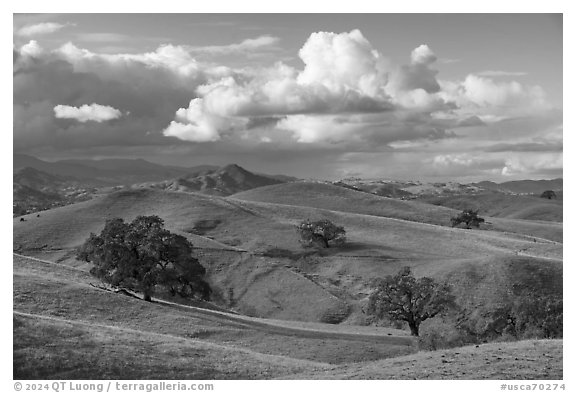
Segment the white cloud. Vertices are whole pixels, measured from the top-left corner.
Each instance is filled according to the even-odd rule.
[[[218,54],[218,55],[234,53],[238,53],[246,51],[253,51],[267,49],[276,49],[280,39],[277,37],[266,35],[244,40],[239,43],[226,45],[204,46],[187,46],[186,49],[190,52],[199,53]]]
[[[453,104],[458,108],[454,113],[460,116],[477,116],[485,122],[493,122],[520,116],[533,115],[551,109],[547,103],[545,94],[542,88],[538,86],[526,86],[515,81],[505,82],[498,82],[486,77],[470,74],[462,81],[458,82],[440,81],[441,89],[438,95],[445,101]]]
[[[39,57],[43,55],[45,53],[43,49],[38,43],[37,41],[33,40],[32,40],[25,44],[19,49],[20,54],[23,56],[36,57],[34,58]]]
[[[476,159],[467,154],[448,154],[444,155],[438,155],[433,158],[432,163],[436,166],[444,167],[451,166],[469,166],[473,165],[476,161]]]
[[[27,25],[17,30],[16,34],[20,36],[24,36],[28,37],[29,36],[49,34],[53,33],[67,26],[67,24],[64,24],[52,22],[43,22],[45,23],[40,23],[32,25]]]
[[[304,143],[312,143],[325,141],[334,143],[348,140],[354,131],[358,131],[359,125],[348,122],[338,121],[337,116],[321,116],[299,115],[293,115],[281,120],[277,123],[276,128],[289,131],[295,135],[297,142]]]
[[[119,42],[126,41],[131,39],[131,37],[123,34],[111,33],[81,33],[76,35],[77,39],[81,41],[90,42]]]
[[[94,121],[98,123],[115,119],[121,117],[122,113],[117,109],[110,106],[105,106],[94,103],[90,105],[82,105],[80,108],[66,105],[58,105],[54,107],[54,113],[56,118],[67,119],[74,119],[80,122]]]
[[[420,64],[429,65],[435,62],[437,59],[436,55],[433,52],[427,45],[423,44],[413,50],[411,54],[411,60],[412,64]]]
[[[381,56],[359,30],[352,30],[351,32],[338,34],[322,32],[312,34],[300,50],[299,55],[305,65],[304,69],[298,76],[297,80],[299,84],[307,86],[320,85],[335,94],[345,94],[350,91],[356,91],[359,95],[386,100],[384,88],[386,81],[386,65]]]
[[[525,155],[518,155],[508,158],[501,172],[502,176],[526,175],[532,173],[541,173],[552,172],[561,173],[563,166],[563,153],[541,153]]]
[[[182,140],[193,142],[210,142],[220,140],[219,130],[224,131],[233,128],[240,128],[248,121],[241,119],[233,119],[215,115],[203,109],[204,102],[199,99],[193,99],[187,108],[180,108],[176,113],[176,121],[172,121],[168,127],[162,131],[164,136],[175,137]]]
[[[487,71],[483,71],[477,72],[474,74],[480,76],[495,77],[516,76],[525,76],[529,74],[526,72],[515,72],[496,70],[485,70]]]

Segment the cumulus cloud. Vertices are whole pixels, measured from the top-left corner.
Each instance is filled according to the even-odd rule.
[[[280,62],[268,66],[233,68],[205,61],[206,55],[230,54],[275,49],[277,42],[274,37],[264,36],[227,45],[198,48],[175,45],[162,45],[151,51],[140,53],[96,53],[71,43],[66,44],[53,51],[43,48],[34,40],[14,49],[14,147],[24,152],[27,148],[64,150],[85,148],[95,151],[104,145],[137,150],[135,146],[153,146],[163,151],[179,148],[202,155],[233,154],[248,156],[255,151],[269,160],[281,155],[287,163],[296,151],[302,159],[313,153],[318,161],[330,155],[331,163],[343,152],[374,154],[372,163],[381,169],[381,162],[402,163],[408,175],[426,166],[426,174],[437,176],[466,174],[519,176],[523,173],[534,173],[539,168],[529,165],[531,154],[561,153],[563,132],[552,128],[562,122],[562,111],[551,112],[542,88],[513,81],[493,79],[497,74],[471,74],[460,80],[441,80],[435,67],[441,61],[429,46],[421,45],[414,49],[406,48],[406,65],[395,65],[385,58],[358,29],[343,33],[320,32],[311,34],[298,53],[302,66],[290,65]],[[114,36],[87,36],[88,40],[114,40]],[[543,163],[541,171],[559,171],[555,165]],[[360,163],[367,158],[362,155],[355,164],[363,171],[372,172]],[[107,103],[99,108],[85,103]],[[78,121],[59,121],[58,118],[72,118]],[[385,161],[383,154],[398,161]],[[116,108],[131,115],[123,117]]]
[[[470,74],[462,82],[442,82],[442,91],[438,94],[447,102],[454,103],[462,114],[476,115],[484,121],[499,120],[505,118],[534,113],[534,110],[542,110],[549,109],[543,89],[538,86],[525,86],[516,81],[504,82],[498,82],[486,77]]]
[[[55,32],[67,26],[67,24],[64,24],[52,22],[46,22],[30,25],[24,26],[17,30],[16,35],[23,36],[27,37],[37,35],[41,35],[50,34]]]
[[[105,106],[94,103],[90,105],[83,105],[78,108],[73,106],[63,105],[58,105],[54,107],[54,113],[56,118],[67,119],[73,119],[83,123],[88,121],[101,122],[107,121],[119,118],[122,114],[121,111],[110,106]]]
[[[526,156],[518,155],[507,159],[505,165],[502,169],[501,174],[504,176],[525,175],[531,173],[562,176],[563,160],[563,153],[543,153],[539,154],[533,154]]]
[[[163,135],[168,136],[175,137],[182,140],[193,142],[210,142],[219,140],[220,136],[218,130],[225,130],[236,125],[234,120],[215,115],[202,109],[203,102],[199,99],[193,99],[187,108],[180,108],[176,114],[176,121],[172,121],[168,127],[163,130]]]
[[[192,111],[197,118],[188,118],[190,124],[201,123],[203,118],[214,116],[225,118],[249,118],[265,116],[290,116],[279,123],[278,127],[292,132],[297,141],[305,143],[339,140],[346,134],[350,135],[357,126],[333,126],[334,117],[328,115],[387,112],[394,109],[394,102],[387,89],[389,69],[388,63],[359,30],[341,34],[322,32],[312,33],[298,53],[305,66],[301,71],[279,62],[272,67],[244,74],[239,77],[229,76],[218,81],[200,86],[197,91],[201,98],[193,103],[201,109]],[[433,106],[435,102],[417,91],[405,96],[411,105]],[[418,51],[418,66],[425,69],[433,57],[430,50],[426,53],[421,47]],[[296,130],[298,124],[306,123],[305,131]],[[217,126],[215,130],[219,134],[226,131]],[[235,129],[226,125],[228,132]]]
[[[38,43],[37,41],[33,40],[32,40],[25,44],[21,47],[19,51],[20,55],[29,57],[33,57],[36,58],[41,56],[45,53],[43,49]]]
[[[438,59],[434,53],[427,45],[423,44],[413,50],[411,54],[411,60],[412,64],[420,64],[429,65],[435,62]]]

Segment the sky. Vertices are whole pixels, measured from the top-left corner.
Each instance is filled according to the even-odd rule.
[[[562,15],[556,14],[26,14],[13,15],[13,151],[53,161],[68,158],[142,158],[157,163],[184,166],[236,163],[252,171],[332,180],[350,177],[466,182],[484,180],[550,179],[563,176],[563,90]]]

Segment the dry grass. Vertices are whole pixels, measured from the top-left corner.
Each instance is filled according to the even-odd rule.
[[[43,263],[22,257],[14,257],[14,309],[28,314],[92,324],[99,324],[111,327],[135,330],[145,333],[163,334],[183,338],[198,338],[205,342],[219,344],[224,343],[231,348],[243,348],[270,355],[288,356],[292,358],[327,363],[338,363],[371,360],[414,352],[412,341],[404,332],[391,329],[380,329],[356,327],[336,327],[310,323],[292,323],[278,320],[270,321],[169,304],[145,302],[141,300],[100,290],[90,286],[91,278],[85,273],[49,263]]]
[[[420,201],[459,210],[470,209],[479,210],[480,214],[492,217],[497,217],[530,220],[537,220],[563,222],[563,204],[561,200],[551,200],[545,199],[535,196],[528,196],[514,195],[492,192],[472,195],[440,196],[432,196],[419,198]]]
[[[317,370],[293,375],[288,378],[297,379],[385,379],[418,380],[428,379],[437,380],[447,379],[452,380],[460,379],[467,380],[473,379],[514,380],[562,380],[563,346],[563,340],[527,340],[517,342],[485,344],[431,352],[424,352],[385,360],[354,365],[339,366],[323,370]]]
[[[279,377],[300,371],[326,368],[323,364],[258,353],[253,351],[208,343],[201,340],[102,325],[14,313],[14,379],[188,379],[264,379],[272,377]]]

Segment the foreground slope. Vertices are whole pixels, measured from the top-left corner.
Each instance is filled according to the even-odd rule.
[[[159,302],[151,303],[92,287],[93,278],[81,270],[27,257],[14,256],[14,379],[21,379],[331,379],[562,379],[562,340],[550,340],[487,344],[441,351],[413,353],[415,349],[406,333],[394,329],[334,326],[319,324],[298,324],[282,321],[257,320],[237,315]]]
[[[14,344],[15,378],[143,378],[159,378],[161,372],[171,369],[163,378],[191,379],[208,378],[265,378],[327,365],[378,359],[414,352],[413,340],[404,331],[366,327],[337,327],[329,325],[256,319],[214,310],[156,301],[152,303],[93,287],[98,282],[84,271],[46,261],[15,255],[14,260]],[[43,360],[48,356],[54,360],[48,363]],[[151,365],[157,367],[158,371],[150,371]]]
[[[563,380],[563,340],[527,340],[525,341],[494,343],[471,346],[439,351],[425,352],[378,361],[309,371],[300,374],[290,375],[290,379],[360,379],[439,380],[473,379],[510,380]]]

